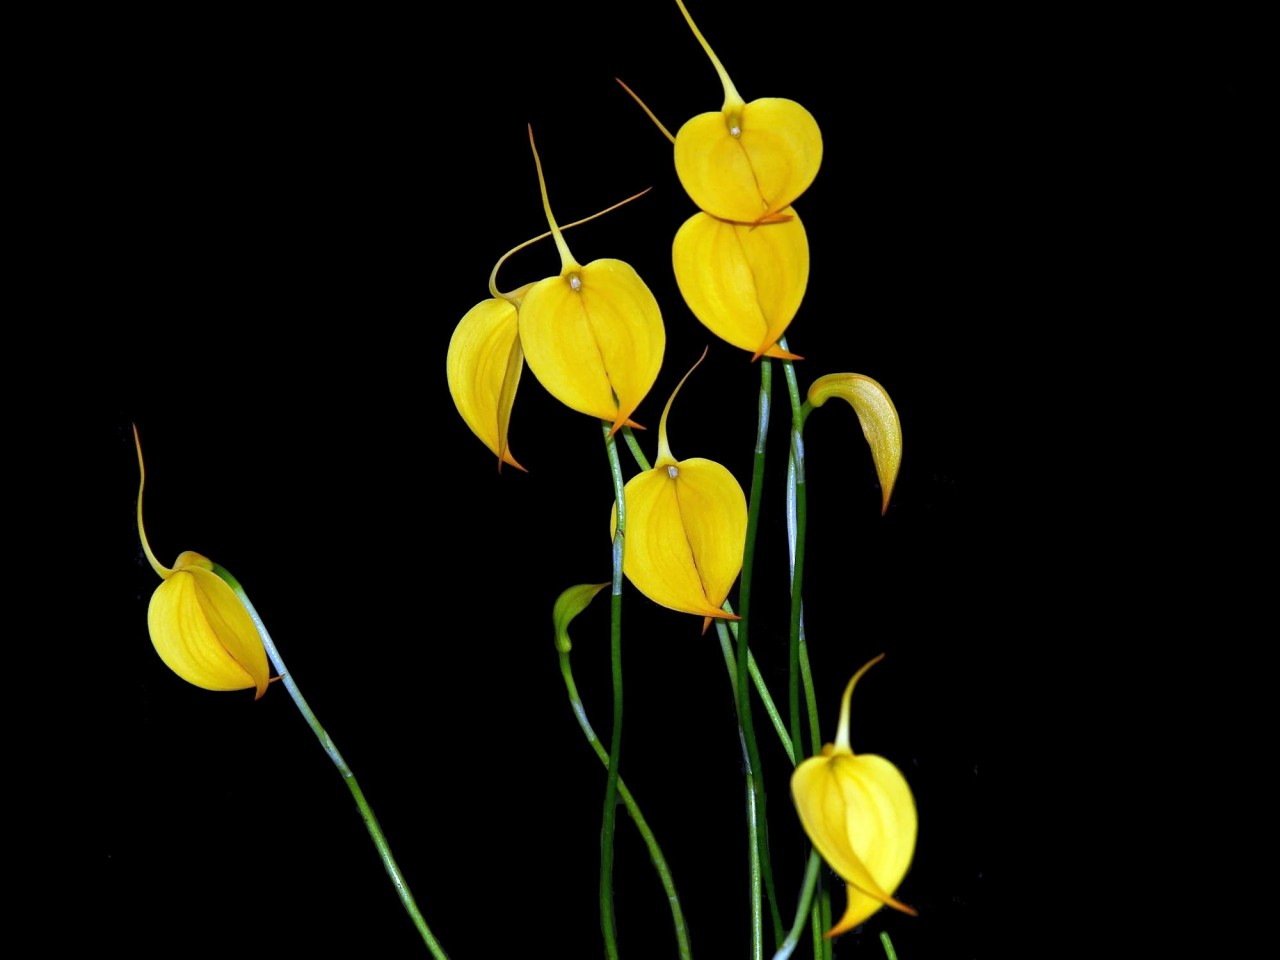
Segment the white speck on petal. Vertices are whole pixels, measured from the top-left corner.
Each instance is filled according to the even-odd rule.
[[[570,274],[569,281],[571,287],[575,292],[580,290],[582,285],[580,277],[576,274]]]
[[[669,465],[667,468],[668,476],[674,479],[678,477],[679,473],[678,468],[674,465]]]

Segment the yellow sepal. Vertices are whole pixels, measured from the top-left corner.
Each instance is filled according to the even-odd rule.
[[[523,470],[509,451],[508,440],[509,422],[523,365],[523,353],[518,334],[517,308],[510,300],[491,298],[481,302],[467,312],[459,323],[450,341],[447,357],[447,375],[449,388],[456,407],[472,432],[504,462]]]
[[[901,424],[895,407],[886,389],[872,378],[852,373],[824,375],[814,382],[808,390],[808,400],[815,408],[821,407],[833,396],[844,400],[853,408],[872,454],[882,493],[882,514],[886,512],[901,464],[903,445]]]
[[[673,265],[678,286],[691,311],[709,330],[732,345],[753,353],[753,360],[763,355],[785,359],[799,359],[777,345],[799,308],[807,286],[809,270],[809,250],[804,226],[792,207],[786,210],[789,220],[752,227],[720,220],[700,211],[688,219],[678,231],[673,246]]]
[[[740,571],[744,553],[748,514],[746,498],[739,481],[721,464],[700,457],[678,462],[670,451],[666,425],[675,396],[693,370],[689,370],[666,403],[659,425],[658,452],[654,468],[632,478],[624,487],[627,517],[623,551],[623,572],[646,597],[670,609],[704,616],[735,619],[720,609]],[[617,506],[615,502],[611,517],[611,533],[617,529]]]
[[[665,348],[665,331],[657,301],[633,268],[618,259],[600,259],[583,266],[571,264],[559,275],[534,284],[525,295],[519,311],[519,335],[527,365],[549,393],[574,410],[609,421],[615,431],[629,420],[656,380]]]
[[[675,135],[674,160],[679,179],[692,200],[702,210],[718,218],[750,224],[760,223],[784,211],[812,184],[822,161],[822,137],[815,118],[801,105],[788,99],[762,98],[741,105],[729,104],[722,111],[699,114],[687,121]]]
[[[842,699],[840,721],[835,744],[825,745],[822,755],[805,760],[792,772],[792,795],[803,828],[816,849],[847,885],[848,902],[844,916],[825,936],[835,936],[859,925],[884,904],[913,915],[915,911],[892,896],[905,876],[913,857],[918,823],[914,799],[902,773],[889,760],[870,754],[854,755],[849,746],[849,705],[853,687],[878,656],[853,676]]]
[[[203,689],[223,691],[256,688],[255,700],[266,691],[269,678],[267,658],[260,635],[250,616],[229,585],[203,566],[181,566],[155,590],[148,611],[148,624],[152,643],[163,662],[181,678]]]

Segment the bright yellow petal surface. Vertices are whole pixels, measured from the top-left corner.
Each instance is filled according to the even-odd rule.
[[[529,367],[549,393],[571,408],[611,422],[615,429],[627,422],[657,378],[665,346],[665,331],[657,301],[633,268],[620,260],[600,259],[582,267],[570,266],[562,275],[537,282],[525,295],[519,313],[519,335]]]
[[[266,691],[269,675],[267,658],[260,635],[250,616],[229,585],[210,571],[199,566],[187,566],[177,570],[159,586],[153,595],[148,612],[149,632],[156,651],[167,666],[186,681],[207,690],[234,690],[256,687],[258,698]]]
[[[503,461],[524,470],[510,453],[508,445],[509,420],[523,364],[523,355],[518,335],[517,311],[513,304],[503,299],[486,299],[464,314],[451,339],[447,357],[447,372],[449,388],[457,409],[473,433]]]
[[[673,266],[679,288],[691,311],[705,326],[722,339],[759,357],[796,358],[776,345],[799,309],[806,289],[809,270],[809,251],[805,229],[793,209],[787,208],[791,220],[752,227],[720,220],[700,212],[688,219],[678,231],[673,246]]]
[[[813,845],[832,868],[861,895],[852,899],[844,917],[829,935],[846,932],[886,904],[907,912],[914,912],[891,896],[905,875],[913,855],[917,830],[917,816],[913,797],[901,773],[890,762],[878,756],[833,752],[830,756],[813,757],[801,763],[792,774],[792,793],[801,822]]]
[[[663,465],[634,477],[626,486],[627,522],[623,566],[624,573],[646,597],[670,609],[710,617],[725,617],[720,607],[741,570],[747,522],[746,498],[739,483],[726,468],[712,461],[696,458],[679,463]],[[616,504],[610,524],[616,530]]]
[[[676,135],[674,152],[676,171],[689,196],[700,209],[719,218],[751,224],[792,204],[812,184],[822,161],[822,137],[816,121],[804,107],[794,101],[778,98],[761,98],[739,106],[727,103],[725,111],[700,114],[687,121]]]
[[[808,390],[808,399],[816,407],[822,407],[830,397],[839,397],[849,403],[854,410],[872,454],[882,491],[882,513],[886,510],[898,475],[902,454],[902,432],[898,414],[886,390],[876,381],[869,377],[851,373],[827,375],[816,380]]]

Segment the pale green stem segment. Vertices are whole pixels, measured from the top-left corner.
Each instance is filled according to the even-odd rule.
[[[887,960],[897,960],[897,955],[890,938],[887,932],[882,931],[879,936],[886,956]]]
[[[288,671],[259,614],[239,583],[230,572],[215,563],[212,571],[230,586],[249,614],[258,630],[268,655],[290,696],[342,777],[354,799],[366,828],[378,851],[386,871],[401,901],[435,960],[448,960],[448,956],[429,929],[396,862],[380,826],[353,773],[305,700],[292,676]]]
[[[763,913],[761,891],[762,879],[760,861],[759,834],[757,823],[758,808],[751,756],[740,721],[738,731],[746,773],[746,793],[749,835],[750,896],[751,918],[751,960],[763,960]],[[735,703],[739,708],[739,718],[742,713],[735,659],[730,647],[729,633],[724,620],[716,619],[715,623],[727,666]]]
[[[618,777],[618,793],[648,848],[650,856],[667,896],[671,909],[680,959],[691,960],[691,951],[683,912],[668,864],[656,839],[624,781]],[[575,716],[589,743],[602,763],[608,768],[609,756],[601,744],[587,717],[573,678],[568,651],[559,654],[562,674]]]
[[[782,718],[759,670],[753,654],[748,651],[748,664],[751,678],[783,748],[793,766],[796,762],[793,745]],[[737,697],[736,663],[730,646],[726,640],[722,644],[722,649],[729,672],[736,705]],[[733,633],[735,642],[737,637],[737,621],[729,621],[729,629]],[[722,607],[727,613],[733,614],[734,610],[730,602],[726,600]]]
[[[810,907],[821,864],[821,858],[816,850],[811,849],[794,923],[786,938],[771,960],[788,960],[803,934],[807,914],[811,912]]]
[[[802,403],[793,361],[783,363],[792,416],[791,435],[787,474],[787,521],[791,587],[791,606],[789,628],[788,704],[791,736],[796,745],[802,744],[800,713],[799,681],[802,676],[810,730],[810,756],[817,755],[822,746],[814,687],[804,632],[802,591],[807,521],[807,499],[803,426],[812,407],[807,401]],[[831,942],[818,936],[818,929],[830,929],[830,893],[824,887],[821,894],[813,904],[814,956],[830,960],[832,949]],[[784,336],[778,343],[784,351],[788,349]]]
[[[738,642],[737,671],[737,688],[741,693],[738,704],[739,724],[749,757],[749,767],[754,783],[754,822],[760,842],[760,859],[773,927],[775,945],[783,939],[782,917],[778,906],[769,853],[765,794],[762,769],[753,726],[748,683],[750,603],[754,563],[754,555],[763,491],[766,442],[771,410],[772,360],[766,357],[760,359],[761,386],[758,403],[758,425],[753,458],[752,481],[748,501],[748,520],[739,592],[740,619],[735,636]]]
[[[631,427],[625,426],[622,429],[623,436],[639,468],[642,472],[646,472],[652,469],[650,464],[642,451]]]
[[[626,523],[625,487],[616,441],[610,432],[611,424],[602,422],[603,431],[617,505],[617,523],[612,545],[611,616],[610,634],[613,693],[613,719],[606,791],[602,821],[600,897],[602,931],[608,960],[617,960],[618,954],[612,883],[616,815],[623,709],[623,697],[621,655],[621,630],[624,532]]]

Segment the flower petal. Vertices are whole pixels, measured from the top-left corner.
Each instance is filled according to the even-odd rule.
[[[918,824],[914,800],[902,774],[887,759],[872,755],[856,755],[837,751],[828,756],[810,758],[799,765],[792,776],[792,791],[799,817],[810,840],[829,865],[862,895],[851,900],[844,917],[828,935],[846,932],[885,904],[908,913],[916,912],[891,896],[905,875],[913,855]]]
[[[523,354],[518,336],[517,308],[508,300],[495,298],[482,301],[466,313],[455,330],[450,342],[447,358],[447,373],[449,388],[456,407],[471,430],[500,460],[520,469],[524,469],[510,453],[508,443],[509,420],[523,366]]]
[[[256,699],[265,692],[269,678],[267,659],[260,635],[252,619],[230,587],[215,574],[200,566],[188,566],[177,570],[156,589],[149,606],[148,625],[153,645],[164,663],[184,680],[207,690],[232,690],[257,687]]]
[[[519,335],[529,367],[548,392],[574,410],[612,422],[615,430],[628,421],[657,378],[665,346],[665,331],[657,301],[633,268],[618,259],[599,259],[583,267],[570,264],[560,276],[545,279],[527,290],[519,312]]]
[[[697,115],[685,123],[676,135],[674,153],[676,171],[691,200],[702,210],[718,218],[752,224],[789,207],[813,182],[822,161],[822,140],[819,126],[809,111],[795,101],[779,98],[761,98],[742,105],[726,101],[725,110]]]
[[[698,458],[661,466],[632,478],[624,489],[627,508],[627,530],[624,542],[623,572],[646,597],[667,608],[708,617],[727,617],[721,607],[741,569],[747,521],[746,500],[739,483],[726,468],[712,461]],[[612,529],[616,529],[616,503],[611,520]]]
[[[804,226],[792,209],[786,210],[792,219],[753,227],[717,219],[705,213],[694,214],[678,231],[673,246],[673,264],[678,286],[691,311],[713,333],[733,345],[752,352],[755,359],[762,355],[787,359],[799,359],[777,346],[777,340],[785,333],[804,297],[809,271],[809,250]]]
[[[830,397],[839,397],[849,403],[854,410],[872,454],[882,491],[882,514],[886,511],[900,466],[902,454],[902,432],[898,414],[886,390],[875,380],[859,374],[846,373],[827,375],[816,380],[809,389],[808,398],[814,407],[822,407]]]

